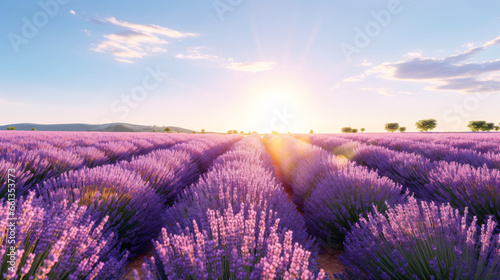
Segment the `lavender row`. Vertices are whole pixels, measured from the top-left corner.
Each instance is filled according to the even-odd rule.
[[[485,223],[491,214],[497,223],[500,221],[500,170],[485,167],[475,168],[470,165],[453,162],[438,161],[434,162],[422,156],[412,153],[394,151],[383,147],[375,146],[369,146],[356,142],[343,143],[334,137],[328,136],[311,136],[310,140],[312,144],[323,147],[334,154],[342,156],[378,172],[382,176],[386,176],[399,183],[412,192],[419,198],[440,203],[446,203],[450,202],[452,206],[464,211],[467,206],[470,213],[478,217],[480,224]]]
[[[56,204],[63,200],[67,200],[71,202],[79,200],[81,204],[88,206],[90,215],[98,222],[106,216],[110,216],[110,225],[116,232],[122,244],[123,249],[130,250],[132,256],[150,248],[150,240],[158,236],[162,223],[160,217],[165,203],[171,199],[184,185],[194,181],[203,169],[203,165],[234,143],[239,137],[209,136],[173,146],[171,150],[164,150],[154,151],[146,155],[134,158],[131,162],[124,161],[114,165],[105,165],[90,169],[86,168],[65,173],[56,178],[46,180],[38,186],[37,190],[48,204]],[[175,157],[179,155],[184,155],[184,157]]]
[[[364,167],[356,166],[354,163],[339,159],[322,149],[290,137],[276,137],[268,136],[265,141],[268,150],[271,154],[281,172],[283,180],[291,189],[293,200],[304,213],[304,218],[310,233],[318,237],[324,247],[341,247],[345,236],[355,222],[362,216],[366,217],[374,205],[379,212],[384,212],[388,205],[392,205],[404,202],[408,193],[402,193],[402,187],[384,177],[379,177],[377,173],[370,171]]]
[[[336,275],[336,279],[367,279],[371,280],[410,279],[459,279],[490,280],[500,279],[500,237],[494,231],[497,224],[491,218],[478,229],[476,217],[471,219],[466,208],[463,216],[448,204],[437,205],[433,202],[419,202],[411,196],[408,203],[389,207],[385,214],[377,212],[369,214],[367,218],[363,217],[347,236],[345,243],[345,251],[339,258],[346,268],[343,274]]]
[[[160,197],[165,205],[171,205],[181,191],[187,186],[191,185],[209,166],[212,161],[218,156],[224,152],[237,141],[241,140],[242,136],[222,136],[215,135],[181,143],[173,146],[169,149],[159,150],[154,151],[146,155],[135,157],[129,162],[124,160],[118,164],[125,169],[137,172],[141,175],[142,179],[149,184]]]
[[[345,273],[334,275],[338,279],[498,279],[500,275],[500,249],[499,236],[494,234],[498,224],[490,217],[472,217],[463,204],[470,204],[467,200],[467,188],[471,195],[471,181],[476,183],[475,195],[482,195],[473,209],[477,212],[484,210],[494,212],[483,205],[493,202],[495,187],[500,186],[500,179],[496,170],[491,170],[486,168],[478,169],[456,163],[441,162],[428,174],[430,183],[441,183],[431,189],[431,184],[427,184],[428,193],[435,197],[441,195],[441,200],[461,204],[461,211],[443,203],[440,207],[433,202],[418,202],[414,197],[409,197],[409,203],[387,205],[388,209],[383,213],[374,205],[373,211],[359,221],[348,233],[344,242],[344,252],[339,259],[346,268]],[[362,151],[347,148],[363,146],[359,143],[351,143],[336,139],[322,139],[323,145],[329,149],[346,157],[357,158]],[[319,143],[319,137],[311,137],[311,143]],[[480,220],[481,227],[480,232],[476,223]],[[495,201],[490,207],[499,204]]]
[[[111,230],[108,224],[108,217],[104,217],[101,222],[96,223],[88,214],[87,206],[80,206],[78,201],[70,203],[66,200],[49,206],[40,199],[36,199],[33,192],[27,196],[16,201],[0,199],[0,251],[1,274],[3,279],[48,279],[52,280],[61,279],[120,279],[123,274],[128,255],[126,251],[121,252],[115,248],[121,247],[119,241]]]
[[[433,144],[449,146],[451,148],[471,150],[480,153],[490,153],[500,154],[500,141],[497,133],[441,133],[419,134],[408,133],[400,134],[391,134],[390,137],[386,134],[376,134],[339,135],[340,138],[355,140],[364,143],[377,145],[380,141],[384,141],[390,138],[396,142],[409,143]]]
[[[476,168],[486,166],[493,169],[500,169],[500,154],[491,151],[485,152],[480,152],[476,150],[467,148],[458,148],[454,147],[449,144],[443,144],[424,142],[420,142],[397,138],[387,138],[373,139],[369,140],[367,144],[385,147],[397,151],[401,151],[411,153],[415,153],[434,161],[459,162],[457,163],[468,164]],[[500,144],[496,144],[495,147],[500,147]]]
[[[157,141],[161,138],[136,137],[132,142],[127,142],[128,137],[119,141],[94,143],[94,146],[55,145],[56,140],[45,139],[46,141],[39,140],[40,135],[36,134],[35,140],[26,137],[19,139],[15,138],[10,140],[20,140],[17,142],[8,143],[0,146],[2,151],[0,154],[0,166],[3,166],[15,169],[19,176],[25,179],[18,182],[18,194],[25,193],[39,183],[50,178],[54,178],[65,172],[72,170],[77,170],[86,167],[90,168],[107,164],[111,164],[119,160],[130,160],[133,156],[148,153],[156,149],[170,147],[176,143],[184,141],[189,138],[185,136],[165,136],[162,141]],[[0,197],[4,197],[6,193],[6,176],[3,172],[0,176]],[[56,139],[60,137],[68,136],[63,133],[47,133],[42,135]],[[78,143],[83,140],[75,137],[65,141],[62,143]],[[144,140],[146,139],[156,139],[154,143]],[[51,146],[47,141],[55,143]],[[83,139],[90,139],[86,135]]]
[[[157,276],[150,270],[147,277],[167,277],[171,279],[279,279],[315,279],[315,258],[317,253],[313,241],[308,238],[302,219],[292,204],[288,202],[280,184],[276,181],[272,163],[258,136],[252,135],[237,143],[227,152],[215,160],[207,172],[200,180],[182,193],[175,205],[165,213],[166,226],[156,243],[156,252]],[[322,279],[324,275],[321,271],[316,279]]]

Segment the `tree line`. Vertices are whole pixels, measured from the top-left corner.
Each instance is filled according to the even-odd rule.
[[[494,122],[480,121],[470,121],[467,126],[472,132],[476,132],[483,131],[481,132],[500,131],[500,124],[496,126]],[[415,123],[417,130],[421,132],[426,132],[434,130],[438,124],[437,120],[433,119],[424,119],[419,121]],[[400,126],[398,122],[385,123],[385,130],[392,133],[397,131],[402,132],[406,132],[407,128]],[[357,133],[358,131],[357,129],[349,127],[345,127],[341,128],[341,133]],[[363,132],[366,130],[362,127],[359,131]]]

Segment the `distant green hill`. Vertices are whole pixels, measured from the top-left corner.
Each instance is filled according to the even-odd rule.
[[[84,131],[107,132],[153,132],[153,130],[159,131],[163,131],[167,127],[163,127],[157,126],[157,127],[124,123],[113,123],[100,125],[88,124],[77,123],[71,124],[45,124],[23,123],[19,123],[15,124],[4,125],[0,126],[0,130],[7,130],[7,127],[15,127],[16,130],[32,130],[33,127],[38,131]],[[193,130],[172,126],[168,126],[173,133],[178,131],[186,133],[191,133]]]

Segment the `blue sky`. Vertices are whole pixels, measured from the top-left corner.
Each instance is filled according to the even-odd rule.
[[[498,28],[500,24],[500,1],[484,1],[476,3],[468,1],[293,1],[230,0],[210,1],[92,1],[44,0],[25,3],[12,0],[0,2],[0,80],[0,124],[25,122],[48,123],[91,123],[124,122],[153,125],[172,125],[217,131],[238,130],[268,132],[272,130],[302,132],[339,132],[342,126],[363,127],[370,131],[382,131],[385,123],[395,121],[413,131],[415,121],[426,118],[437,118],[440,131],[464,131],[469,120],[478,119],[499,122],[500,86],[500,44]]]

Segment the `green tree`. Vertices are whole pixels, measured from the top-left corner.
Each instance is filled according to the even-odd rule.
[[[406,127],[400,127],[399,130],[401,133],[405,132],[406,131]]]
[[[357,133],[358,131],[358,129],[353,129],[352,128],[351,133]]]
[[[314,130],[311,129],[309,133],[312,134],[314,133]]]
[[[204,134],[205,134],[205,129],[201,129],[201,133]]]
[[[387,130],[387,131],[392,133],[398,130],[399,128],[399,123],[387,123],[385,126],[385,130]]]
[[[341,130],[342,133],[351,133],[352,132],[352,128],[350,127],[343,127]]]
[[[244,131],[240,131],[240,134],[244,134]]]
[[[433,119],[426,119],[424,120],[418,120],[420,121],[416,122],[416,126],[419,131],[423,131],[427,132],[427,131],[435,129],[437,126],[437,120]]]
[[[360,130],[362,133],[365,132],[365,128],[361,128]]]
[[[171,128],[167,127],[166,127],[164,131],[170,133],[171,132]]]
[[[7,127],[7,130],[15,130],[15,127],[11,126],[13,127]]]
[[[500,130],[500,126],[494,126],[494,130],[497,131],[499,131]]]
[[[36,128],[33,128],[30,130],[35,131],[36,131]]]
[[[494,123],[487,123],[480,129],[483,131],[489,132],[494,129],[495,125]]]
[[[467,126],[471,131],[476,132],[481,131],[487,124],[487,122],[485,121],[469,121],[469,124]]]

